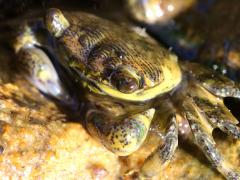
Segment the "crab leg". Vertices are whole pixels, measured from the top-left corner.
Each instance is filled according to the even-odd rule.
[[[215,143],[212,137],[211,132],[214,128],[211,129],[207,124],[207,122],[205,118],[201,116],[196,106],[193,105],[191,101],[187,100],[186,100],[183,105],[183,106],[185,110],[185,115],[187,119],[188,120],[192,131],[197,145],[201,148],[206,157],[211,161],[212,165],[217,168],[219,172],[220,172],[227,178],[236,180],[240,178],[240,174],[239,174],[233,170],[230,166],[223,158],[217,150],[215,146]]]
[[[141,169],[140,170],[140,176],[144,178],[149,178],[159,174],[172,158],[176,149],[178,145],[178,127],[176,119],[176,113],[171,109],[170,108],[167,112],[165,111],[161,111],[161,114],[157,114],[157,118],[156,119],[153,123],[153,131],[154,131],[158,134],[163,134],[163,131],[165,131],[165,136],[163,137],[164,143],[163,145],[159,145],[155,151],[146,159]],[[163,129],[164,127],[168,127],[164,130]],[[164,123],[166,126],[162,125]]]
[[[182,69],[187,70],[194,79],[198,81],[201,85],[212,93],[220,97],[231,97],[240,98],[240,87],[238,84],[224,76],[212,70],[202,66],[198,64],[192,63],[183,63],[182,65]]]
[[[183,104],[184,114],[189,123],[197,145],[200,147],[206,156],[211,162],[226,178],[231,179],[236,179],[240,178],[240,174],[236,173],[230,166],[223,158],[217,150],[215,146],[215,143],[212,136],[212,132],[214,128],[218,127],[225,132],[237,138],[239,137],[240,132],[239,128],[234,124],[237,124],[237,120],[231,114],[224,105],[222,100],[221,100],[210,93],[202,87],[198,85],[192,85],[187,98],[186,99]]]
[[[222,99],[215,96],[210,93],[199,85],[195,85],[194,90],[191,90],[191,95],[193,103],[199,108],[199,111],[202,111],[205,116],[205,117],[214,128],[219,128],[224,132],[232,136],[237,139],[240,139],[240,127],[237,126],[238,122],[238,121],[225,106]]]
[[[117,120],[107,120],[112,118],[107,115],[101,115],[96,112],[92,111],[87,114],[87,122],[88,130],[93,134],[100,138],[107,147],[115,153],[121,156],[125,156],[130,154],[138,149],[145,139],[148,133],[149,128],[152,120],[156,110],[152,108],[142,113],[136,114],[132,116],[123,119]]]

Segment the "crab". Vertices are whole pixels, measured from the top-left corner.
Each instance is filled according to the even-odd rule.
[[[164,144],[159,145],[153,153],[146,159],[141,168],[136,171],[140,178],[151,178],[158,174],[171,160],[178,145],[178,137],[182,127],[178,124],[183,123],[189,125],[195,142],[214,167],[224,176],[229,179],[240,179],[240,175],[224,158],[216,148],[212,133],[216,127],[236,139],[240,139],[240,129],[238,125],[238,121],[224,104],[223,99],[227,97],[240,98],[240,90],[239,85],[228,78],[198,64],[179,61],[174,53],[160,45],[146,34],[137,32],[125,25],[119,25],[87,13],[80,13],[62,12],[58,9],[53,8],[48,10],[44,19],[25,23],[21,27],[16,39],[14,46],[18,58],[18,62],[25,77],[42,92],[62,102],[71,104],[73,107],[78,102],[78,112],[83,117],[86,127],[91,134],[96,137],[110,150],[120,156],[126,156],[136,151],[143,143],[149,131],[156,133],[163,139]],[[59,75],[59,71],[66,73],[67,81],[72,82],[74,87],[74,96]],[[42,31],[45,36],[38,36]]]

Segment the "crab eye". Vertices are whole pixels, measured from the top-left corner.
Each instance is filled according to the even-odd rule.
[[[115,87],[120,91],[124,93],[131,93],[137,90],[137,88],[138,90],[140,85],[139,80],[136,76],[136,74],[135,74],[130,71],[126,69],[120,69],[115,71],[111,74],[110,79],[111,84]]]
[[[45,18],[45,24],[47,28],[47,30],[51,33],[56,37],[60,37],[62,34],[70,25],[68,21],[64,16],[60,10],[55,8],[52,8],[48,10]]]

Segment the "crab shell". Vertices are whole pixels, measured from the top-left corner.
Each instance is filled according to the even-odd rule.
[[[81,13],[77,15],[65,13],[66,18],[57,10],[51,10],[46,17],[46,25],[49,31],[53,33],[57,38],[59,43],[64,48],[65,58],[67,55],[67,60],[68,65],[80,72],[87,80],[93,82],[96,87],[103,93],[115,98],[123,100],[140,102],[149,100],[170,91],[180,83],[182,77],[176,56],[149,38],[142,38],[130,29],[118,29],[117,25],[108,22],[92,15]],[[121,71],[122,68],[139,81],[141,81],[141,85],[134,92],[124,93],[118,90],[113,84],[110,79],[112,74],[117,71]],[[129,42],[137,42],[139,45],[128,43]],[[128,39],[124,40],[127,33]],[[115,30],[111,31],[113,27]]]

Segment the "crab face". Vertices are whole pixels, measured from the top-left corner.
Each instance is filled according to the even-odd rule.
[[[229,166],[215,148],[215,143],[211,134],[214,128],[219,128],[235,138],[240,138],[240,128],[236,125],[238,122],[224,105],[222,98],[228,96],[240,98],[240,88],[232,81],[196,64],[183,63],[179,66],[176,56],[171,53],[152,40],[147,36],[142,36],[126,27],[122,27],[110,22],[85,13],[78,14],[64,13],[57,9],[50,9],[46,15],[44,28],[46,28],[52,36],[58,47],[51,52],[59,52],[59,62],[78,84],[77,89],[83,102],[82,112],[89,130],[94,135],[98,136],[108,148],[119,155],[127,155],[137,150],[145,139],[150,128],[158,134],[164,134],[164,145],[158,147],[144,163],[138,174],[144,177],[151,177],[159,173],[173,155],[178,143],[178,124],[182,121],[176,118],[177,114],[187,121],[197,144],[215,167],[228,178],[240,178],[239,174]],[[19,38],[25,40],[18,44],[16,52],[31,52],[30,50],[43,46],[37,41],[28,41],[32,38]],[[42,55],[38,52],[34,54],[40,58],[32,58],[33,63],[37,59],[41,59]],[[40,77],[33,74],[37,78],[44,82],[46,81]],[[25,61],[26,57],[22,55],[20,60]],[[28,57],[27,62],[31,62]]]

